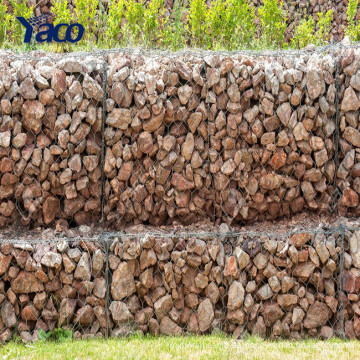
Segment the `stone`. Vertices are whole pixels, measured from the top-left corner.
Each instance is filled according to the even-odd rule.
[[[166,316],[164,317],[163,317],[160,323],[160,333],[164,335],[172,336],[176,335],[180,335],[182,334],[182,330],[180,326],[179,326],[168,317]]]
[[[308,233],[295,233],[297,234],[293,234],[290,238],[290,243],[295,246],[295,247],[300,248],[310,241],[312,237],[312,235]]]
[[[109,307],[109,310],[111,314],[112,318],[117,325],[132,322],[134,319],[134,317],[124,302],[118,301],[112,301]]]
[[[313,272],[315,270],[316,266],[313,262],[309,261],[311,262],[303,262],[296,265],[293,271],[293,276],[298,277],[305,280],[309,278]]]
[[[324,87],[324,82],[322,78],[321,72],[317,69],[313,68],[311,68],[307,70],[306,75],[306,85],[308,94],[311,99],[314,100],[319,97],[322,91],[323,85]]]
[[[298,296],[293,294],[282,294],[284,295],[279,295],[277,299],[278,304],[283,308],[287,308],[293,305],[297,304],[298,300]]]
[[[260,300],[265,300],[269,299],[273,296],[273,292],[271,288],[268,284],[265,284],[258,290],[257,295],[258,296]]]
[[[158,321],[161,321],[165,315],[166,316],[169,313],[172,307],[173,303],[172,299],[170,295],[166,295],[162,297],[154,303],[154,310]]]
[[[103,91],[100,85],[91,77],[87,74],[85,74],[82,85],[84,94],[86,98],[91,99],[97,100],[98,102],[102,101],[103,95]]]
[[[44,291],[44,287],[40,280],[36,278],[36,276],[32,273],[21,271],[14,280],[11,281],[11,289],[17,294],[24,294]]]
[[[76,313],[74,321],[83,327],[89,327],[93,324],[95,317],[94,311],[92,306],[90,305],[86,305],[82,307],[76,312]]]
[[[350,127],[346,127],[343,134],[344,139],[350,142],[353,146],[358,147],[360,147],[360,133],[357,129]]]
[[[33,81],[32,82],[31,78],[27,77],[21,83],[19,87],[19,92],[24,99],[36,99],[37,95],[37,91],[34,86]]]
[[[244,300],[245,295],[245,291],[242,284],[241,283],[237,281],[233,281],[231,285],[230,286],[228,294],[228,301],[227,306],[229,310],[235,310],[241,307],[242,304]]]
[[[341,111],[345,113],[345,112],[352,111],[357,111],[360,107],[360,102],[354,90],[351,86],[350,86],[346,88],[343,99],[341,103]]]
[[[181,153],[184,158],[186,161],[190,161],[191,158],[193,153],[194,147],[194,137],[192,133],[188,133],[184,142],[181,149]]]
[[[264,269],[267,264],[268,260],[268,259],[264,254],[260,253],[254,257],[253,261],[255,265],[259,270]]]
[[[132,117],[131,112],[129,109],[115,108],[108,115],[105,121],[107,125],[108,125],[115,128],[123,130],[126,130],[130,124],[132,120]]]
[[[0,312],[3,324],[4,324],[6,328],[10,329],[15,327],[17,324],[17,320],[14,307],[10,302],[6,301],[1,305],[1,307]]]
[[[265,325],[269,327],[273,326],[277,320],[282,319],[284,313],[280,307],[277,303],[272,303],[269,301],[265,301],[262,313]]]
[[[42,124],[42,119],[45,114],[45,109],[43,105],[39,101],[35,100],[26,100],[23,105],[21,109],[21,113],[24,118],[24,125],[26,129],[34,133],[35,134],[39,134],[41,130]]]
[[[292,324],[295,325],[301,324],[305,315],[305,312],[300,308],[296,307],[295,309],[294,307],[292,318]]]
[[[357,193],[355,191],[348,187],[349,188],[344,189],[343,194],[341,197],[340,202],[340,204],[348,208],[353,208],[358,206],[359,202],[359,197]]]
[[[281,104],[278,108],[276,113],[281,122],[284,126],[287,126],[290,120],[292,110],[290,104],[286,102],[286,103]]]
[[[199,327],[200,332],[205,332],[210,328],[211,324],[214,319],[214,312],[212,304],[210,300],[206,299],[201,302],[200,303],[197,311],[197,315]]]
[[[181,104],[186,105],[188,102],[192,94],[192,88],[188,85],[187,84],[183,86],[178,88],[178,93],[179,99],[181,103]]]
[[[315,301],[315,303],[311,305],[310,306],[306,314],[306,316],[304,320],[304,327],[308,329],[312,329],[321,326],[325,325],[327,321],[331,318],[332,314],[331,310],[330,309],[325,303],[317,301]]]
[[[129,268],[127,262],[121,262],[115,271],[114,270],[111,286],[111,293],[114,300],[121,300],[133,294],[136,290],[134,279],[134,277]]]
[[[138,143],[140,151],[141,151],[145,154],[149,154],[152,150],[153,148],[153,141],[152,137],[150,133],[145,131],[146,132],[142,132],[139,136]]]
[[[41,260],[41,264],[47,267],[52,268],[60,268],[60,267],[62,263],[62,257],[60,254],[53,252],[49,251],[43,256]]]
[[[66,91],[66,74],[64,71],[57,69],[53,69],[51,72],[51,87],[54,92],[56,98],[57,98]]]
[[[74,276],[77,279],[86,281],[90,281],[91,277],[90,267],[89,254],[85,251],[81,256],[81,257],[78,263],[75,271]]]
[[[237,260],[238,267],[240,271],[244,269],[249,264],[250,260],[250,256],[244,251],[239,247],[236,247],[234,251],[234,254]]]
[[[10,146],[11,136],[10,130],[5,132],[0,132],[0,147],[7,148]]]

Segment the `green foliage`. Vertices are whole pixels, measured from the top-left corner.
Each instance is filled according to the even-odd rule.
[[[17,45],[22,44],[23,37],[25,33],[25,29],[18,20],[11,18],[9,29],[10,36],[12,43]],[[33,12],[33,6],[29,7],[27,6],[26,1],[22,1],[18,2],[17,0],[11,0],[9,1],[13,9],[13,13],[14,17],[21,17],[28,18],[32,16]]]
[[[69,24],[72,20],[72,16],[69,9],[68,4],[68,0],[53,0],[53,4],[51,8],[51,11],[54,16],[54,25],[57,25],[61,23]],[[55,47],[56,51],[63,50],[69,48],[69,45],[65,43],[59,43],[61,44],[56,44]],[[65,38],[66,29],[61,27],[60,32],[60,38]]]
[[[111,48],[119,43],[119,38],[121,35],[121,20],[124,15],[124,0],[111,0],[109,5],[109,9],[106,23],[107,25],[105,33],[105,38],[107,43]]]
[[[39,329],[38,333],[38,337],[40,341],[49,341],[64,342],[72,339],[72,331],[70,330],[66,330],[59,328],[57,328],[52,331],[45,332],[44,330],[40,329]]]
[[[325,15],[321,12],[317,13],[318,17],[317,26],[317,30],[315,34],[315,45],[322,45],[327,42],[329,41],[330,30],[333,17],[333,10],[328,10]]]
[[[182,0],[175,0],[173,10],[173,20],[170,15],[165,21],[165,25],[162,34],[162,43],[163,47],[169,49],[174,50],[178,50],[186,46],[186,35],[184,25],[182,19],[185,9],[180,2]]]
[[[54,16],[54,25],[56,25],[60,23],[65,23],[67,24],[71,22],[72,18],[68,5],[68,0],[53,0],[53,4],[51,8],[51,11]]]
[[[259,9],[259,17],[261,29],[261,41],[267,45],[267,47],[271,47],[280,48],[284,47],[284,42],[286,26],[287,26],[286,22],[287,20],[282,0],[278,6],[278,0],[264,0],[263,5]]]
[[[360,37],[360,24],[356,24],[355,19],[357,11],[359,0],[349,0],[349,2],[347,10],[347,26],[345,30],[345,34],[353,41],[359,41]]]
[[[157,43],[159,39],[159,34],[161,33],[161,29],[164,24],[163,16],[165,12],[164,4],[164,0],[151,0],[148,7],[144,10],[144,21],[142,31],[143,37],[143,41],[146,46],[150,46]]]
[[[23,44],[24,28],[18,21],[14,20],[14,16],[22,16],[27,18],[33,15],[32,7],[28,8],[25,0],[9,0],[14,13],[10,13],[4,0],[0,0],[0,15],[3,20],[0,25],[0,41],[3,47],[16,47],[20,49],[50,49],[54,51],[92,50],[94,46],[107,48],[122,46],[131,46],[158,47],[176,50],[188,47],[218,50],[285,48],[289,45],[294,48],[302,48],[312,43],[318,46],[328,43],[333,15],[333,10],[317,14],[317,19],[310,16],[307,20],[303,18],[295,28],[293,36],[289,43],[285,42],[285,32],[287,25],[287,15],[280,0],[263,0],[263,5],[258,9],[258,18],[250,0],[189,0],[176,0],[170,15],[165,16],[164,0],[108,0],[107,6],[99,0],[74,0],[74,13],[68,8],[69,0],[52,0],[51,10],[54,15],[54,24],[78,22],[84,26],[85,32],[82,41],[76,44],[65,43],[39,44],[33,39],[31,45]],[[359,0],[349,0],[347,11],[348,25],[345,32],[353,42],[360,40],[360,26],[355,19]],[[64,37],[66,30],[62,27],[60,37]],[[77,36],[75,28],[73,37]]]
[[[126,0],[125,6],[126,6],[125,16],[126,22],[124,29],[124,33],[130,43],[137,44],[141,43],[141,34],[144,22],[144,11],[145,13],[144,5],[142,1],[138,2],[135,0]]]
[[[239,48],[249,48],[254,40],[255,38],[256,27],[255,22],[255,9],[249,6],[248,0],[228,0],[223,29],[224,37],[224,47],[227,47],[231,50]]]
[[[314,21],[312,15],[311,17],[310,15],[308,20],[302,19],[296,27],[294,33],[293,37],[291,40],[291,44],[293,48],[297,48],[299,49],[307,46],[312,43],[314,44],[315,42],[314,29]]]
[[[207,9],[206,14],[205,26],[206,30],[205,41],[206,39],[206,47],[209,49],[215,49],[221,47],[222,41],[224,37],[224,33],[223,31],[226,24],[226,2],[222,0],[213,0],[210,7]]]
[[[85,29],[83,40],[91,40],[95,42],[96,36],[98,30],[96,15],[99,4],[99,0],[75,0],[75,10],[76,18],[77,22],[83,25]]]
[[[206,19],[208,10],[206,4],[205,0],[190,0],[189,3],[188,31],[189,33],[191,43],[195,46],[200,47],[205,47],[206,43],[206,34],[207,28],[206,30],[207,23]]]
[[[0,17],[2,20],[0,23],[0,42],[6,42],[6,35],[9,28],[11,19],[11,15],[10,15],[7,7],[5,3],[4,2],[0,2]]]

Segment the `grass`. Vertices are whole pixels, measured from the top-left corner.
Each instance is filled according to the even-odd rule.
[[[0,348],[0,359],[67,360],[99,359],[103,360],[124,359],[167,359],[206,360],[219,359],[223,360],[230,359],[243,359],[270,360],[274,359],[289,360],[297,359],[301,360],[314,359],[318,360],[343,359],[358,359],[360,352],[360,341],[353,340],[349,341],[334,339],[326,341],[314,340],[292,341],[285,340],[277,341],[264,340],[253,337],[242,340],[236,340],[219,335],[211,336],[164,337],[148,337],[134,336],[129,338],[111,339],[102,339],[70,341],[59,343],[50,342],[25,345],[19,342],[10,342]]]

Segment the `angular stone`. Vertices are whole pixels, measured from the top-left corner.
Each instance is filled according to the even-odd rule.
[[[113,274],[113,277],[111,287],[111,293],[114,300],[121,300],[133,294],[136,290],[134,279],[134,277],[130,270],[129,271],[128,263],[124,262],[121,262],[118,267]]]
[[[44,291],[44,287],[40,280],[36,278],[34,274],[29,272],[21,271],[15,279],[11,281],[11,289],[17,294],[24,294]]]
[[[109,310],[111,314],[113,320],[118,324],[122,324],[132,322],[134,319],[134,317],[129,310],[125,303],[124,303],[120,301],[112,301],[109,307]]]
[[[242,284],[241,283],[237,281],[233,281],[233,282],[230,286],[228,294],[228,301],[227,306],[229,310],[235,310],[241,307],[242,304],[244,300],[245,295],[245,291]]]
[[[331,318],[332,314],[331,310],[330,309],[326,304],[322,302],[316,301],[314,304],[310,305],[310,306],[306,314],[306,316],[304,322],[304,327],[308,329],[312,329],[321,326],[325,325],[327,321]]]
[[[200,304],[198,308],[197,315],[199,327],[200,332],[205,332],[209,329],[214,318],[214,312],[212,304],[210,300],[208,299],[204,299]]]

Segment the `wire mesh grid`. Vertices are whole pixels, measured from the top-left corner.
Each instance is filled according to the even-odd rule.
[[[36,340],[38,329],[50,330],[60,326],[72,329],[75,337],[120,336],[137,331],[166,334],[205,333],[220,330],[238,337],[248,333],[272,337],[359,337],[359,234],[357,226],[339,225],[325,229],[301,229],[296,232],[270,233],[263,231],[208,232],[190,231],[168,233],[159,231],[134,234],[101,231],[96,235],[83,234],[77,239],[54,239],[50,229],[47,238],[19,239],[21,225],[32,228],[54,225],[57,232],[89,222],[116,229],[128,223],[161,225],[168,222],[189,223],[205,216],[217,224],[223,222],[240,224],[244,219],[266,220],[278,216],[292,216],[297,207],[314,213],[338,211],[340,215],[357,216],[358,110],[358,47],[337,46],[309,51],[271,54],[190,52],[172,53],[117,50],[67,55],[2,53],[0,71],[3,94],[1,100],[1,151],[0,222],[5,227],[13,220],[13,228],[2,237],[0,269],[1,337],[3,341],[18,333],[24,341]],[[303,71],[302,62],[313,64],[310,72]]]
[[[74,338],[85,338],[108,336],[116,337],[139,333],[170,335],[203,334],[221,332],[238,338],[251,334],[274,339],[281,338],[299,339],[309,337],[327,339],[331,337],[359,338],[359,309],[358,305],[360,240],[358,222],[351,224],[347,222],[307,229],[299,227],[289,231],[237,231],[216,229],[212,232],[179,230],[172,232],[161,230],[135,233],[117,232],[91,232],[90,228],[82,226],[77,233],[67,234],[49,231],[29,233],[20,238],[12,235],[2,237],[0,247],[0,314],[1,342],[19,336],[24,342],[37,341],[39,329],[49,331],[59,327],[72,331]]]
[[[358,137],[358,47],[339,46],[310,51],[253,53],[249,52],[163,52],[125,49],[60,55],[37,52],[21,55],[10,52],[2,52],[1,145],[1,225],[5,226],[12,219],[13,223],[34,227],[57,224],[59,228],[101,221],[105,227],[118,228],[128,223],[166,224],[179,221],[185,224],[209,217],[213,222],[243,223],[291,216],[301,211],[356,216],[358,205],[357,157]]]

